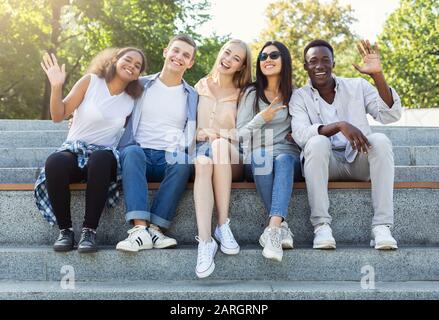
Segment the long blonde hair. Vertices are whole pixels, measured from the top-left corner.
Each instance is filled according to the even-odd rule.
[[[217,73],[217,67],[220,62],[220,58],[223,52],[227,46],[232,44],[236,44],[240,46],[244,49],[246,53],[246,57],[241,70],[235,73],[233,77],[233,81],[235,86],[240,89],[248,85],[252,80],[252,63],[251,50],[249,46],[243,41],[238,39],[232,39],[224,44],[219,52],[216,60],[213,67],[208,75],[215,77]]]

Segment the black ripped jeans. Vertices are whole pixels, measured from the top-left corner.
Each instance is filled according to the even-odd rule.
[[[87,165],[81,170],[78,166],[77,155],[68,151],[57,152],[49,156],[45,163],[46,184],[52,207],[60,229],[72,228],[70,205],[70,184],[85,181],[87,182],[86,195],[85,216],[83,224],[84,228],[96,229],[107,199],[108,191],[110,185],[112,181],[116,181],[117,169],[117,163],[116,159],[111,151],[103,150],[99,150],[93,152],[89,157]]]

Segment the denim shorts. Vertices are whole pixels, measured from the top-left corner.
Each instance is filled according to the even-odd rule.
[[[196,157],[203,156],[213,159],[212,145],[210,141],[201,141],[196,143]],[[242,163],[243,157],[243,150],[239,145],[239,155],[240,163]]]
[[[204,156],[208,157],[212,159],[213,157],[211,142],[209,141],[201,141],[196,143],[196,157],[203,156]]]

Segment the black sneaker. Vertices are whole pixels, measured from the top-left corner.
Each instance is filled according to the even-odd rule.
[[[97,252],[96,237],[96,233],[97,232],[92,229],[87,228],[83,228],[82,231],[80,240],[78,246],[78,252],[83,253],[90,253]]]
[[[73,250],[74,246],[74,233],[72,230],[68,229],[62,229],[64,230],[60,230],[60,233],[58,238],[54,244],[53,247],[54,251],[61,252],[65,252]]]

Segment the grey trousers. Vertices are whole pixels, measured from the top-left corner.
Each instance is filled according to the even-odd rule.
[[[372,147],[367,154],[359,153],[352,163],[343,162],[333,153],[330,141],[326,136],[315,136],[308,141],[304,149],[304,171],[310,208],[311,208],[311,222],[313,226],[325,223],[331,224],[332,219],[328,212],[329,207],[328,186],[328,181],[345,181],[354,180],[367,181],[371,180],[372,186],[372,199],[374,212],[374,216],[372,222],[372,227],[379,225],[386,225],[393,226],[394,219],[393,202],[394,170],[394,158],[391,141],[383,134],[379,133],[375,133],[368,136],[367,137]]]

